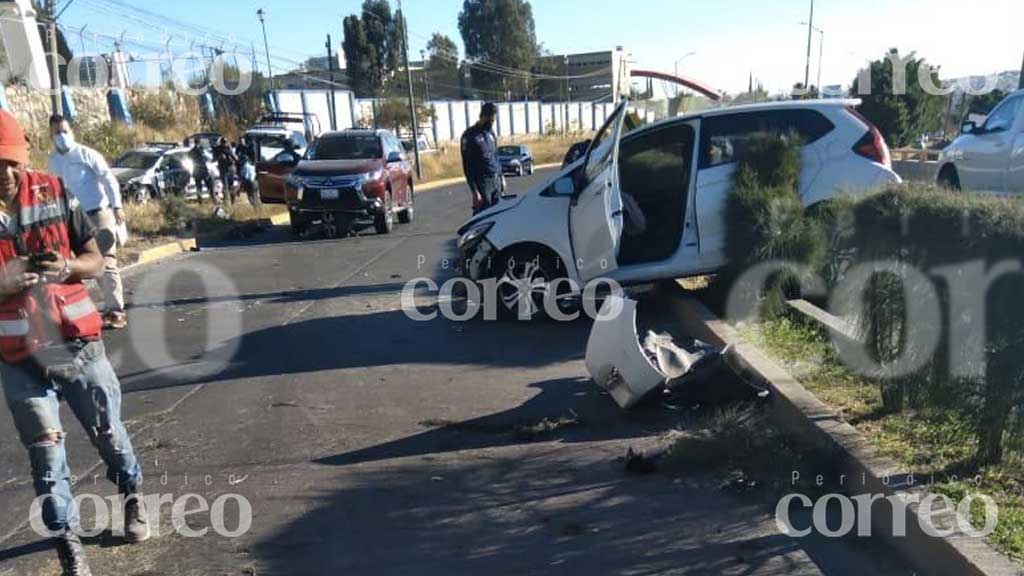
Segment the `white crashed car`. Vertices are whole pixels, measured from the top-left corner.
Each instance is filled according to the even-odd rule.
[[[501,305],[514,314],[532,317],[542,312],[546,284],[567,277],[579,289],[594,279],[604,278],[628,285],[716,272],[726,264],[724,211],[737,162],[750,138],[756,133],[796,134],[803,144],[800,195],[806,207],[843,193],[865,190],[901,181],[891,167],[890,152],[880,132],[854,110],[861,101],[836,99],[778,102],[709,110],[666,120],[627,132],[627,102],[618,107],[592,141],[585,155],[540,189],[512,200],[505,200],[470,219],[459,231],[466,275],[476,281],[496,277]]]

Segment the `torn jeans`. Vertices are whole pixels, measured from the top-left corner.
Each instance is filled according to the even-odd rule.
[[[47,496],[42,503],[42,521],[50,531],[59,532],[76,525],[77,515],[71,494],[71,475],[65,452],[65,435],[59,412],[61,399],[66,400],[75,416],[83,426],[107,467],[107,477],[124,493],[138,488],[142,481],[141,467],[137,460],[129,437],[121,420],[121,395],[119,381],[106,356],[103,342],[91,342],[76,347],[66,354],[66,361],[62,363],[41,360],[14,365],[0,362],[0,380],[5,398],[21,440],[28,450],[34,489],[38,497]]]

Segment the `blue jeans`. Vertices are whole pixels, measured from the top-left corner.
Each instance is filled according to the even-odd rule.
[[[121,395],[119,381],[106,356],[103,342],[93,342],[85,345],[74,357],[71,363],[45,373],[25,365],[11,365],[0,362],[0,378],[5,398],[21,440],[28,450],[34,489],[38,497],[46,497],[42,504],[42,519],[49,531],[60,532],[77,524],[77,512],[72,499],[70,473],[64,446],[64,433],[59,414],[60,401],[64,399],[86,431],[107,466],[107,476],[123,493],[132,492],[142,484],[142,472],[129,437],[121,420]]]

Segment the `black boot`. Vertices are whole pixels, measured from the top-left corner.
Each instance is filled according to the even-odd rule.
[[[53,540],[60,562],[62,569],[62,576],[93,576],[87,562],[83,546],[78,536],[69,530]]]
[[[137,489],[127,489],[124,493],[125,500],[124,509],[124,538],[127,543],[141,543],[151,538],[151,532],[142,493]]]

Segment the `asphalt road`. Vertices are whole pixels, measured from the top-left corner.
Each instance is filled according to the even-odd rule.
[[[297,242],[282,227],[240,244],[184,256],[135,271],[129,277],[131,330],[106,336],[109,352],[122,378],[126,419],[146,468],[146,491],[178,497],[194,492],[211,503],[224,494],[240,494],[252,504],[252,528],[240,537],[187,537],[170,530],[170,504],[161,511],[161,538],[128,548],[105,536],[89,540],[89,550],[95,574],[356,574],[360,575],[545,574],[905,574],[880,551],[864,542],[793,540],[779,534],[764,502],[721,490],[728,470],[706,470],[680,475],[627,476],[619,459],[629,446],[648,448],[680,423],[676,415],[655,409],[624,415],[588,381],[582,359],[589,323],[538,324],[410,320],[401,309],[399,294],[406,282],[419,276],[442,280],[453,276],[454,231],[468,214],[468,193],[458,186],[420,194],[416,223],[398,226],[394,235]],[[32,492],[24,449],[16,440],[8,412],[0,412],[0,574],[57,574],[53,555],[27,527]],[[81,428],[65,413],[70,465],[80,478],[77,493],[114,494]],[[189,516],[192,529],[213,527],[209,513]],[[511,181],[519,192],[547,177],[549,173]],[[226,527],[238,525],[231,504]]]

